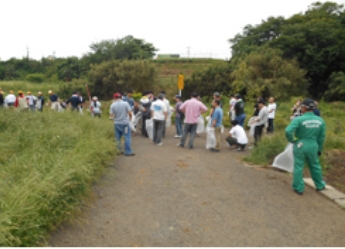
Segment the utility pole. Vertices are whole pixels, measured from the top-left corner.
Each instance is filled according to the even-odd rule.
[[[187,47],[187,55],[189,59],[190,57],[190,47]]]
[[[27,45],[27,60],[29,60],[29,47]]]

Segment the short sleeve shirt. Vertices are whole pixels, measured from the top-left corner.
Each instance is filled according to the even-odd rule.
[[[110,107],[110,114],[112,114],[115,116],[114,121],[115,124],[125,124],[123,125],[129,124],[129,117],[128,112],[132,110],[131,109],[128,103],[121,100],[119,101],[115,101]]]

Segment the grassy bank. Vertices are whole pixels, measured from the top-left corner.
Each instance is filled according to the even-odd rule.
[[[245,158],[245,160],[251,163],[261,165],[268,165],[272,163],[275,156],[282,152],[287,144],[287,141],[285,137],[285,128],[290,122],[291,108],[297,98],[290,100],[292,101],[281,103],[277,102],[277,111],[275,121],[275,133],[272,135],[264,135],[258,146],[252,151],[251,155]],[[331,161],[329,157],[332,153],[331,152],[335,150],[345,152],[345,136],[343,111],[345,108],[345,103],[339,102],[330,103],[322,102],[318,105],[322,116],[326,123],[326,138],[323,153],[321,157],[321,163],[326,174],[329,169],[337,166],[330,163]]]
[[[47,110],[43,113],[21,113],[14,111],[0,110],[0,145],[1,149],[0,160],[0,246],[35,246],[39,242],[44,240],[48,231],[62,221],[71,217],[79,209],[85,198],[90,192],[90,184],[101,174],[108,162],[115,157],[115,149],[113,127],[111,121],[100,119],[93,119],[88,116],[73,115],[69,112],[61,113],[54,113]]]

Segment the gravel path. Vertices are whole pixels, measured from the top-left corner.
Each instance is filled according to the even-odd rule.
[[[205,135],[196,138],[194,150],[176,147],[178,140],[173,138],[175,127],[170,127],[162,147],[157,147],[148,139],[137,136],[133,138],[133,147],[136,157],[118,157],[101,182],[94,189],[96,198],[92,206],[85,209],[82,215],[83,223],[78,225],[64,224],[52,235],[48,245],[61,247],[72,246],[84,247],[121,246],[192,246],[196,247],[203,246],[300,246],[345,246],[345,211],[307,186],[303,196],[296,195],[291,188],[291,176],[272,170],[246,167],[237,160],[244,154],[229,149],[224,144],[220,153],[213,153],[205,149]]]

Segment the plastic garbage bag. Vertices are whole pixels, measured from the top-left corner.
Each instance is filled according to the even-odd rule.
[[[203,116],[201,114],[198,118],[197,127],[196,133],[199,134],[205,132],[205,121]]]
[[[153,119],[149,119],[147,120],[146,121],[146,127],[147,133],[150,139],[153,140]]]
[[[224,126],[222,124],[221,129],[221,133],[224,133]]]
[[[254,134],[256,123],[252,124],[250,123],[254,121],[255,117],[251,117],[250,120],[249,120],[247,125],[250,127],[249,134],[251,137],[254,137]]]
[[[288,144],[283,152],[276,156],[272,165],[272,166],[292,173],[294,169],[294,165],[293,148],[294,144],[292,143],[288,143]]]
[[[174,110],[171,106],[170,108],[170,112],[168,112],[168,116],[166,122],[166,127],[170,127],[171,125],[171,117],[173,113]]]
[[[206,129],[207,134],[206,145],[206,149],[210,149],[215,147],[216,145],[216,140],[214,128],[208,127]]]

